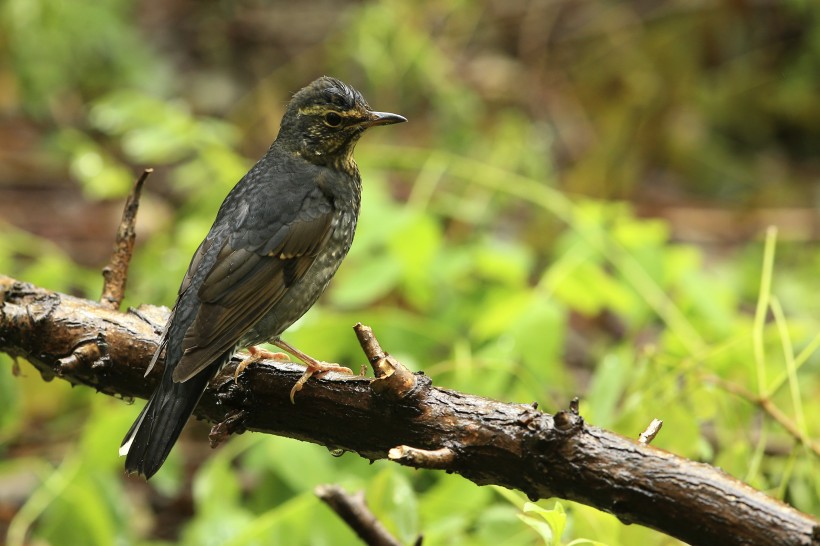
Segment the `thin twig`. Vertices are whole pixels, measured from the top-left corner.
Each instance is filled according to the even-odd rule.
[[[372,367],[376,378],[371,384],[372,390],[380,396],[389,400],[398,401],[417,393],[420,386],[415,375],[396,359],[382,349],[371,328],[358,322],[354,327],[354,331],[367,358]]]
[[[116,236],[115,245],[110,262],[103,270],[104,284],[100,302],[106,308],[114,310],[118,309],[124,297],[129,265],[132,255],[136,235],[135,226],[141,191],[143,185],[148,176],[154,171],[149,168],[144,170],[136,182],[126,201],[121,221]]]
[[[741,398],[759,407],[798,441],[811,450],[816,456],[820,456],[820,443],[804,436],[800,431],[794,421],[792,420],[774,404],[770,398],[758,396],[742,386],[715,376],[709,376],[706,379],[724,390]]]
[[[640,435],[638,441],[642,444],[647,445],[651,443],[660,431],[663,425],[663,421],[658,419],[654,418]]]
[[[435,450],[427,450],[414,448],[410,446],[402,445],[391,449],[388,453],[388,458],[401,464],[418,468],[439,469],[447,469],[452,465],[456,457],[455,452],[449,448],[445,447]]]
[[[349,494],[339,486],[334,484],[316,486],[314,493],[324,502],[369,546],[401,546],[400,542],[388,532],[367,506],[363,492]]]

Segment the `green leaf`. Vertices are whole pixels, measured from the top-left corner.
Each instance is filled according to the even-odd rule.
[[[566,523],[567,517],[562,505],[556,501],[553,510],[548,510],[530,502],[525,503],[522,509],[526,514],[532,513],[539,517],[538,518],[519,514],[519,518],[535,530],[543,539],[547,546],[556,546],[560,545]]]
[[[611,427],[616,420],[618,412],[617,407],[622,396],[625,388],[629,383],[631,375],[630,370],[631,362],[625,362],[621,355],[612,353],[605,356],[603,360],[596,368],[588,393],[584,398],[588,408],[585,412],[585,418],[599,426],[605,428]]]
[[[380,521],[403,543],[411,543],[417,538],[421,531],[419,524],[418,500],[412,486],[402,470],[393,466],[388,466],[370,479],[367,490],[367,499],[368,505]]]

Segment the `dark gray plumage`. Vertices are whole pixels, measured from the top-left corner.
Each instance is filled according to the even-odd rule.
[[[407,121],[399,115],[371,111],[361,94],[335,78],[322,77],[296,93],[287,107],[279,134],[266,154],[227,195],[210,230],[193,257],[152,364],[156,362],[164,349],[165,368],[162,381],[123,441],[120,453],[126,455],[125,470],[150,477],[160,468],[210,380],[230,358],[235,349],[274,340],[313,305],[328,284],[352,244],[360,205],[361,178],[352,154],[359,137],[368,127]]]

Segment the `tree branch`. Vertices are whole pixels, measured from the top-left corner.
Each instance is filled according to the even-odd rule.
[[[327,504],[361,539],[368,546],[401,546],[400,542],[388,532],[369,509],[365,500],[363,492],[359,492],[355,494],[349,494],[338,485],[329,484],[316,487],[314,491],[318,498]],[[423,541],[419,537],[415,544],[420,546]]]
[[[709,465],[697,463],[586,424],[575,408],[549,415],[529,405],[507,404],[432,386],[429,377],[411,373],[381,349],[369,328],[357,327],[357,334],[377,374],[376,380],[351,375],[309,380],[293,406],[288,393],[304,369],[293,364],[269,361],[250,366],[234,381],[233,373],[239,359],[235,359],[210,382],[195,414],[216,424],[213,432],[217,440],[231,433],[250,430],[285,436],[354,452],[370,460],[390,457],[391,449],[403,465],[438,468],[459,474],[479,485],[495,484],[523,491],[532,499],[556,497],[577,501],[611,513],[625,522],[648,526],[695,545],[820,545],[820,521],[764,495]],[[169,310],[148,305],[122,313],[93,302],[53,292],[0,275],[0,351],[31,361],[47,381],[56,376],[72,383],[90,386],[109,395],[148,398],[162,372],[159,365],[143,378]]]

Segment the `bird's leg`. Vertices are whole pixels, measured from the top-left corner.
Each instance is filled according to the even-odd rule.
[[[290,399],[292,403],[296,403],[294,399],[297,392],[301,390],[304,384],[314,375],[319,376],[330,371],[342,373],[353,374],[352,369],[333,363],[321,362],[300,351],[291,345],[280,339],[271,342],[278,347],[289,352],[303,362],[307,367],[306,371],[295,384],[290,393]]]
[[[289,357],[286,353],[278,352],[271,352],[259,347],[253,346],[248,347],[249,356],[240,362],[235,369],[234,380],[237,380],[238,376],[244,371],[246,367],[264,359],[268,359],[278,361],[290,361]]]

